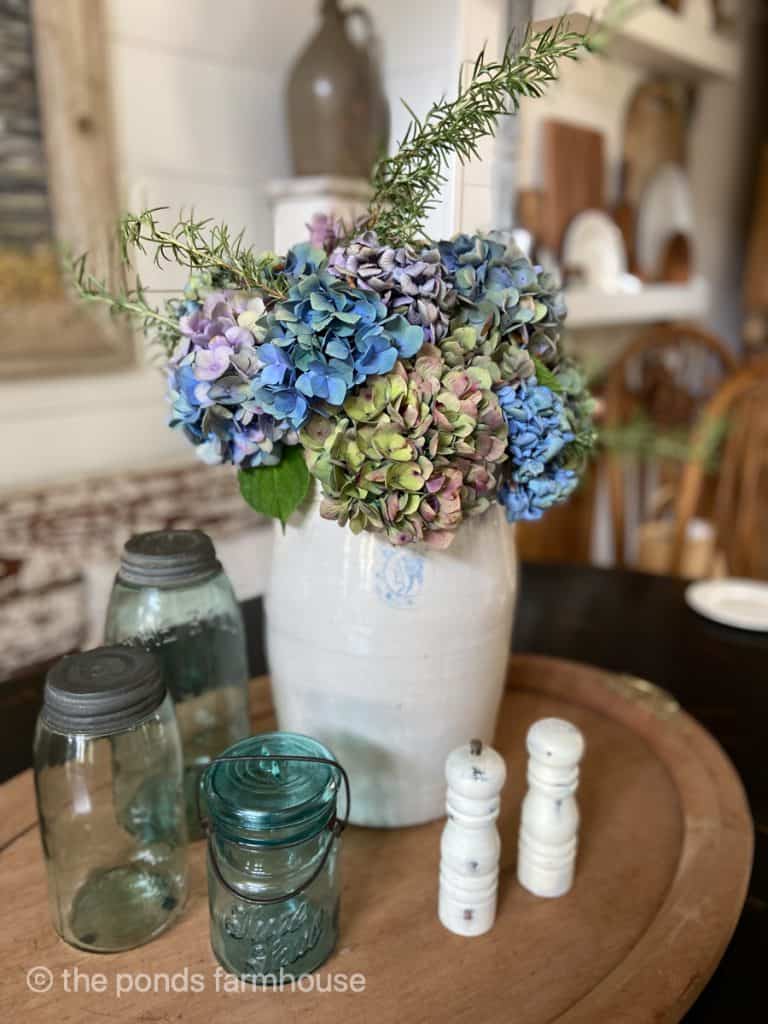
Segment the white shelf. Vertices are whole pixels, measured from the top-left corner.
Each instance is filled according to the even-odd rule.
[[[370,198],[371,190],[370,182],[365,179],[328,175],[296,176],[289,178],[273,180],[267,183],[266,192],[273,201],[314,199],[319,196],[353,200],[366,201]]]
[[[695,278],[685,285],[665,284],[648,285],[634,293],[620,293],[602,292],[592,289],[575,287],[566,289],[565,297],[568,310],[567,327],[571,329],[590,328],[672,321],[699,320],[709,313],[709,286],[704,278]]]
[[[735,79],[739,72],[739,50],[735,42],[682,15],[661,6],[651,6],[637,11],[616,29],[608,50],[610,54],[628,62],[656,71],[674,74],[692,80],[698,80],[715,77]],[[537,28],[550,23],[566,13],[573,28],[582,32],[595,14],[605,9],[606,3],[593,0],[534,0],[534,22]]]
[[[278,252],[285,252],[293,245],[308,238],[307,226],[315,214],[324,214],[332,220],[338,219],[353,225],[367,207],[371,192],[371,184],[363,179],[324,175],[326,176],[300,176],[268,182],[266,191],[271,200],[273,221],[273,248]]]

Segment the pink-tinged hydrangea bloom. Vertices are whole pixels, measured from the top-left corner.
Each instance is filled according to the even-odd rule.
[[[437,347],[425,346],[413,362],[399,362],[389,375],[370,378],[358,392],[349,396],[341,410],[314,416],[300,434],[311,473],[321,481],[324,497],[320,514],[354,530],[382,531],[395,545],[421,541],[437,547],[447,547],[464,517],[485,511],[496,497],[500,467],[507,457],[507,427],[488,372],[481,368],[455,369],[446,365]]]

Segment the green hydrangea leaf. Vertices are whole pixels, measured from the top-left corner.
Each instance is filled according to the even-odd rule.
[[[535,366],[537,383],[548,388],[554,393],[559,394],[563,392],[563,387],[555,373],[547,367],[538,359],[534,357],[533,362]]]
[[[310,477],[301,446],[285,447],[281,462],[274,466],[263,466],[239,471],[238,476],[241,494],[247,503],[256,511],[266,516],[279,519],[284,526],[291,515],[306,497],[309,485]]]

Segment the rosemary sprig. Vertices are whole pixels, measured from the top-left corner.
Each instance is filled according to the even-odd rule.
[[[87,268],[87,255],[84,255],[70,262],[68,268],[73,287],[81,301],[95,305],[106,305],[113,316],[126,315],[140,325],[145,335],[150,336],[164,348],[167,354],[171,352],[180,335],[178,320],[162,313],[159,308],[151,305],[146,297],[146,291],[137,275],[134,288],[111,289],[105,281],[89,272]]]
[[[258,290],[276,301],[285,298],[287,288],[282,272],[282,263],[274,253],[268,252],[255,253],[253,247],[244,243],[244,230],[234,236],[226,224],[218,224],[209,219],[196,220],[193,214],[182,216],[168,229],[162,229],[155,215],[166,208],[146,209],[138,214],[126,214],[121,220],[118,233],[123,261],[129,264],[132,248],[144,253],[152,248],[154,263],[159,266],[168,261],[188,268],[213,272],[229,287],[246,290]]]
[[[217,224],[210,220],[196,220],[193,214],[183,215],[168,229],[161,227],[156,216],[163,208],[154,208],[136,214],[128,213],[121,218],[118,229],[118,240],[123,263],[130,268],[134,249],[144,253],[151,251],[155,265],[175,263],[194,270],[211,272],[217,283],[223,287],[260,292],[267,300],[280,301],[287,295],[287,285],[282,271],[283,263],[275,254],[268,252],[257,253],[243,242],[244,232],[233,236],[226,224]],[[178,317],[174,318],[171,301],[165,313],[150,303],[138,275],[132,288],[115,289],[88,270],[87,254],[69,262],[67,268],[76,293],[83,302],[106,305],[112,315],[128,315],[169,354],[180,336]]]
[[[429,211],[435,207],[442,186],[446,180],[446,168],[454,153],[463,164],[479,154],[479,144],[482,139],[494,135],[498,116],[517,113],[522,98],[541,96],[546,86],[557,78],[559,62],[565,59],[577,60],[582,50],[595,48],[590,35],[571,30],[565,18],[539,32],[529,31],[516,51],[511,37],[500,61],[486,61],[484,50],[479,54],[466,84],[459,78],[458,95],[452,100],[441,99],[433,104],[423,119],[419,119],[405,103],[412,119],[394,155],[379,161],[372,175],[374,193],[370,208],[369,226],[374,227],[382,242],[401,245],[423,234],[424,221]]]

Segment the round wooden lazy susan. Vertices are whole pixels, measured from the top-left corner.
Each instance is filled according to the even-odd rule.
[[[179,924],[150,944],[121,955],[87,955],[60,942],[50,924],[30,772],[0,787],[0,904],[4,912],[0,951],[4,980],[0,1000],[0,1019],[81,1024],[103,1020],[203,1024],[281,1021],[407,1022],[428,1021],[600,1024],[679,1021],[712,974],[733,931],[745,897],[752,856],[752,822],[738,776],[717,743],[667,695],[649,684],[565,661],[529,656],[513,656],[495,744],[507,760],[508,773],[499,825],[503,842],[498,920],[491,933],[467,940],[444,931],[435,915],[441,822],[404,830],[382,831],[350,828],[344,836],[341,940],[335,954],[314,977],[315,991],[251,991],[219,972],[210,949],[203,844],[191,849],[191,897]],[[559,900],[540,900],[518,887],[515,877],[517,826],[525,782],[525,732],[535,719],[551,714],[568,718],[582,730],[588,742],[579,794],[582,828],[574,889]],[[273,727],[266,679],[254,682],[254,732]],[[50,974],[27,975],[40,966]]]

